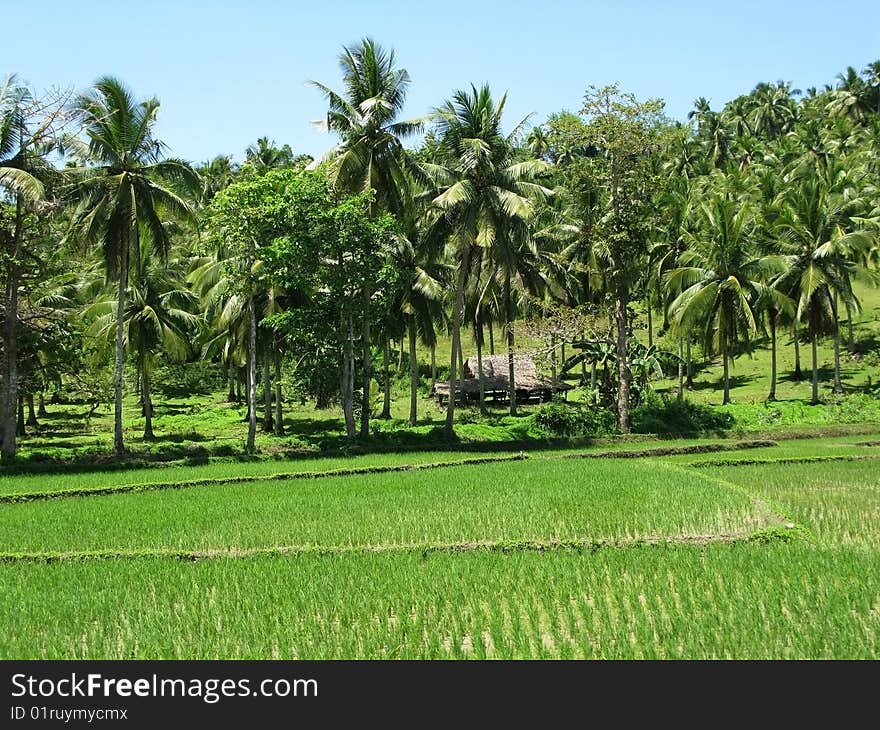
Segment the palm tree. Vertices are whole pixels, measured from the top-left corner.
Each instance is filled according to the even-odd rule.
[[[856,260],[858,252],[872,245],[872,238],[863,231],[845,232],[853,206],[853,201],[835,191],[826,176],[805,175],[783,195],[784,210],[777,223],[780,248],[787,260],[787,269],[778,277],[775,286],[797,303],[797,319],[802,322],[806,319],[812,347],[812,405],[819,404],[817,346],[818,336],[828,330],[834,335],[834,388],[841,392],[839,348],[838,302],[842,301],[849,311],[858,311],[859,303],[853,291],[852,280],[859,270]]]
[[[152,424],[153,408],[151,382],[155,354],[161,350],[172,360],[183,361],[191,352],[190,342],[201,318],[193,312],[198,304],[198,297],[183,284],[182,267],[179,261],[163,263],[153,255],[150,241],[144,238],[131,268],[130,287],[125,306],[124,319],[124,342],[135,356],[143,412],[145,419],[144,440],[154,440]],[[84,317],[92,322],[88,332],[97,340],[111,342],[115,328],[115,302],[112,295],[100,298],[86,310]]]
[[[3,333],[4,356],[2,414],[0,421],[1,452],[4,459],[14,458],[16,453],[17,420],[16,413],[19,399],[18,338],[19,301],[22,257],[24,246],[25,219],[26,207],[44,196],[44,186],[40,178],[46,176],[48,168],[42,153],[48,150],[42,140],[44,129],[30,130],[32,97],[29,91],[18,83],[15,76],[7,76],[0,88],[0,193],[7,192],[14,198],[14,221],[11,235],[2,237],[5,271]]]
[[[831,94],[831,99],[828,103],[826,109],[831,116],[844,116],[857,123],[864,123],[872,112],[875,112],[872,96],[872,89],[853,67],[848,67],[845,73],[838,74],[838,86]]]
[[[404,107],[410,77],[406,70],[397,68],[394,50],[387,51],[370,38],[365,38],[355,47],[344,47],[339,57],[345,91],[341,94],[318,82],[311,83],[324,94],[329,106],[325,124],[328,130],[339,135],[342,142],[312,164],[311,168],[327,161],[329,175],[334,185],[347,192],[374,192],[375,198],[369,212],[386,211],[401,217],[410,206],[408,176],[425,177],[403,147],[403,140],[420,131],[423,125],[420,120],[397,121]],[[364,378],[360,430],[361,436],[368,436],[369,430],[371,370],[370,359],[370,287],[364,283],[362,295],[364,309],[362,338]]]
[[[92,90],[77,99],[76,104],[84,123],[86,142],[74,145],[85,165],[68,171],[76,181],[74,194],[79,201],[73,220],[73,230],[89,243],[101,246],[108,280],[117,280],[116,327],[114,378],[115,401],[114,450],[118,456],[125,452],[122,427],[122,408],[126,301],[131,258],[140,254],[142,238],[149,243],[151,251],[162,260],[166,257],[170,246],[170,236],[162,221],[165,216],[186,221],[195,221],[195,211],[186,196],[198,197],[201,187],[199,176],[189,164],[176,158],[163,158],[164,144],[154,136],[153,130],[160,105],[155,97],[137,103],[129,89],[118,80],[110,76],[99,78]]]
[[[424,217],[418,221],[410,220],[404,227],[405,231],[393,237],[389,258],[402,280],[391,307],[392,314],[402,314],[405,322],[409,349],[410,379],[410,403],[409,424],[415,426],[417,422],[417,401],[419,380],[416,346],[420,333],[422,342],[433,345],[436,341],[435,323],[440,317],[440,311],[443,294],[443,284],[446,277],[446,268],[439,260],[442,252],[427,234],[429,226],[428,220]]]
[[[747,105],[751,107],[751,112],[749,118],[751,129],[754,133],[770,140],[790,132],[797,118],[797,107],[792,97],[801,93],[799,89],[792,89],[790,83],[779,81],[775,84],[760,83],[749,95]]]
[[[671,292],[680,292],[671,306],[677,326],[687,331],[702,331],[705,351],[710,354],[721,353],[723,362],[723,405],[730,403],[729,361],[735,346],[757,332],[757,301],[766,287],[762,283],[771,264],[770,259],[756,257],[748,244],[753,220],[749,205],[736,203],[726,195],[716,192],[698,208],[696,230],[687,232],[685,237],[690,247],[679,256],[679,266],[669,274],[668,285]]]
[[[441,143],[441,163],[430,168],[440,188],[432,202],[445,214],[440,220],[452,226],[448,240],[451,257],[458,269],[453,308],[452,336],[453,340],[449,382],[450,392],[445,428],[448,438],[453,435],[456,374],[466,287],[472,271],[484,255],[505,266],[497,270],[504,282],[505,311],[508,324],[510,411],[515,412],[515,391],[511,293],[516,271],[516,252],[534,245],[528,226],[534,214],[533,200],[546,198],[552,191],[534,181],[536,176],[549,169],[549,164],[538,160],[518,161],[514,155],[514,143],[525,119],[508,135],[502,134],[501,121],[506,100],[505,94],[496,104],[487,85],[478,88],[472,85],[470,91],[459,90],[436,112]]]

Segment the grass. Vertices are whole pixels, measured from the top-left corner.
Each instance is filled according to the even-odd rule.
[[[751,493],[785,504],[791,517],[801,523],[810,525],[822,544],[834,547],[864,547],[880,553],[880,465],[875,462],[838,462],[834,463],[745,466],[703,469],[708,476],[729,479],[747,488]]]
[[[853,550],[822,550],[802,544],[637,548],[589,553],[464,553],[421,556],[409,553],[221,559],[186,564],[158,559],[0,566],[5,599],[0,606],[0,655],[5,657],[74,658],[440,658],[876,658],[880,649],[880,560],[875,553]]]
[[[445,466],[430,470],[342,475],[302,480],[233,483],[228,480],[340,468],[394,468],[402,463],[428,465],[455,459],[487,457],[482,451],[397,453],[281,461],[218,461],[198,466],[0,476],[0,493],[211,479],[207,486],[0,505],[0,658],[875,658],[880,657],[880,497],[876,461],[840,461],[880,454],[878,430],[858,427],[744,450],[732,438],[605,443],[590,448],[533,450],[526,460]],[[709,453],[673,453],[682,449],[726,449]]]
[[[636,540],[658,536],[692,537],[748,533],[781,522],[758,503],[723,488],[696,473],[684,475],[640,462],[543,460],[447,468],[440,479],[437,472],[371,474],[303,482],[232,484],[201,489],[148,492],[4,506],[0,513],[0,552],[45,554],[85,552],[140,553],[153,551],[238,552],[259,548],[298,547],[326,549],[360,547],[374,549],[390,546],[431,546],[447,544],[574,540]]]

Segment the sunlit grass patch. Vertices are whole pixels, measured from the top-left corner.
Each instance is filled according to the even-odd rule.
[[[776,524],[779,519],[756,501],[694,473],[661,469],[643,460],[526,460],[417,472],[357,475],[330,480],[217,485],[210,488],[124,494],[90,498],[4,505],[0,511],[0,553],[172,549],[217,549],[286,546],[377,546],[489,541],[643,538],[661,535],[704,536],[746,533]]]
[[[5,599],[0,606],[0,657],[46,658],[796,658],[876,658],[880,649],[880,561],[876,554],[850,550],[829,551],[800,543],[766,546],[653,547],[586,553],[465,553],[422,556],[404,553],[225,559],[184,564],[164,558],[77,563],[0,565],[0,583]]]
[[[858,546],[880,549],[880,465],[876,462],[835,462],[824,463],[744,466],[702,469],[705,474],[730,480],[747,488],[752,493],[772,499],[784,505],[794,519],[811,529],[823,544],[833,546]]]

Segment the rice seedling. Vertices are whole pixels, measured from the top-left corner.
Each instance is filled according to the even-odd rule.
[[[0,565],[0,582],[6,599],[0,607],[0,653],[1,657],[70,658],[701,658],[876,658],[880,633],[880,557],[860,550],[821,550],[801,542],[796,544],[636,548],[585,553],[457,553],[422,557],[408,553],[221,559],[184,564],[166,559]]]
[[[7,505],[0,508],[0,553],[48,553],[86,551],[227,550],[283,546],[317,547],[435,545],[444,543],[623,539],[634,540],[654,536],[708,536],[747,533],[779,523],[777,518],[753,500],[696,474],[658,469],[647,462],[604,460],[523,460],[437,470],[360,475],[324,480],[217,485],[206,489],[173,490]]]

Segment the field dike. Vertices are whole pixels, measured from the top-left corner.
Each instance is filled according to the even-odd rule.
[[[0,563],[37,563],[46,564],[59,562],[146,559],[172,559],[186,562],[215,559],[236,559],[258,557],[294,557],[300,555],[361,555],[402,552],[422,554],[425,558],[436,553],[482,552],[497,553],[566,551],[584,553],[593,553],[608,549],[626,549],[676,545],[704,546],[714,544],[790,542],[804,537],[803,528],[792,523],[780,524],[758,530],[715,534],[661,535],[636,538],[527,541],[480,541],[441,543],[416,543],[352,546],[282,546],[202,550],[91,551],[55,553],[0,553]]]
[[[317,471],[283,472],[269,475],[198,479],[168,482],[152,482],[137,484],[125,484],[102,487],[87,487],[67,490],[28,492],[0,495],[0,504],[12,504],[39,501],[174,489],[179,489],[229,484],[239,484],[297,480],[305,480],[373,474],[416,471],[524,460],[530,458],[524,451],[504,456],[480,457],[420,464],[384,465]],[[774,440],[754,440],[728,443],[705,444],[626,450],[611,450],[557,455],[537,458],[552,459],[628,459],[721,452],[772,447],[778,445]]]
[[[831,462],[852,462],[880,460],[880,455],[868,454],[864,455],[835,455],[795,457],[786,457],[762,459],[717,459],[689,462],[684,465],[693,468],[708,467],[725,467],[767,465],[802,464],[809,464]]]

